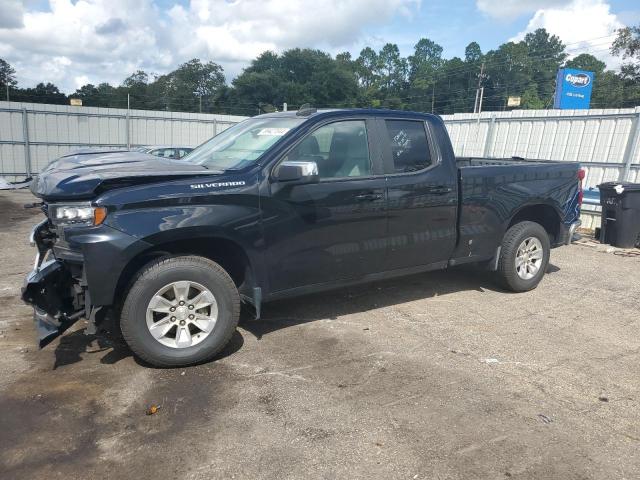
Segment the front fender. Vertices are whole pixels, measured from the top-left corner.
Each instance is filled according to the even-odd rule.
[[[183,242],[187,245],[196,240],[225,240],[232,243],[244,252],[250,265],[255,283],[265,286],[266,278],[264,270],[262,249],[263,245],[260,212],[256,206],[237,204],[210,204],[208,205],[177,205],[158,207],[151,209],[120,210],[109,216],[109,222],[112,227],[124,232],[146,244],[149,250],[162,250],[164,245]]]

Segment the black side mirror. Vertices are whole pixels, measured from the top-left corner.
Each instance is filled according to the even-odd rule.
[[[274,176],[277,181],[282,182],[311,183],[315,183],[319,181],[318,165],[314,161],[284,161],[277,168]]]

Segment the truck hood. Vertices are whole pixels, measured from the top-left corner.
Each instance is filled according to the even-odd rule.
[[[32,181],[31,188],[33,194],[45,200],[73,200],[90,199],[107,190],[135,185],[154,183],[175,179],[203,176],[219,173],[201,166],[178,160],[166,159],[138,152],[99,152],[95,153],[77,154],[60,158],[52,162]]]

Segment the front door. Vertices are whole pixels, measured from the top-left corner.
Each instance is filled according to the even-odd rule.
[[[354,118],[326,123],[314,129],[286,154],[283,160],[313,161],[318,165],[320,181],[312,184],[292,185],[276,181],[270,184],[271,194],[262,200],[263,221],[271,292],[341,280],[355,279],[383,269],[387,223],[386,214],[385,179],[382,173],[381,156],[377,145],[370,137],[374,120]]]

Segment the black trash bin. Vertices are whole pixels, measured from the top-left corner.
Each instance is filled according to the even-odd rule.
[[[640,184],[623,182],[608,182],[598,185],[600,196],[600,200],[602,208],[600,242],[612,245],[621,248],[631,248],[640,246]]]

